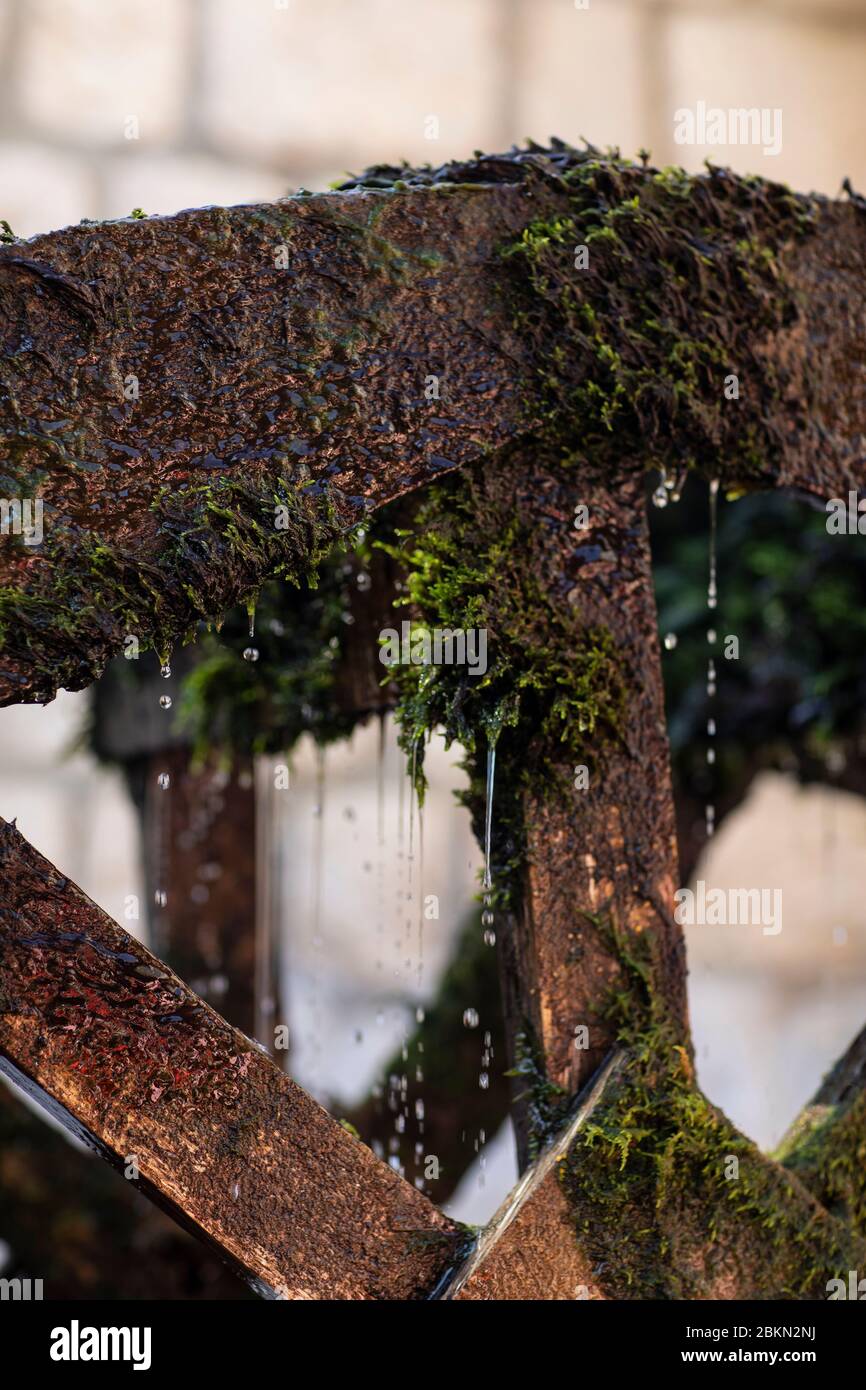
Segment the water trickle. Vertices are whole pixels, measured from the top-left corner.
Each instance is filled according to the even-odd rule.
[[[482,926],[484,930],[483,939],[488,946],[495,946],[496,936],[493,929],[495,920],[492,908],[492,833],[496,754],[496,744],[501,723],[493,733],[488,732],[486,780],[485,829],[485,864],[482,884],[484,905],[481,917]]]
[[[313,849],[311,860],[310,900],[311,904],[310,921],[314,961],[311,977],[310,997],[312,1070],[314,1078],[318,1082],[322,1045],[322,1008],[319,958],[324,946],[324,941],[321,930],[322,918],[322,889],[324,854],[324,815],[326,782],[325,747],[316,745],[316,775],[313,814],[314,818]]]
[[[492,825],[495,773],[496,738],[488,736],[486,780],[485,852],[485,864],[482,888],[488,893],[492,888],[491,863]]]
[[[382,710],[379,715],[377,758],[377,845],[376,872],[376,969],[381,972],[384,967],[383,955],[385,924],[385,774],[387,718],[386,712]]]
[[[717,576],[717,516],[719,483],[718,479],[712,479],[709,485],[710,530],[709,553],[709,570],[707,592],[707,608],[711,612],[717,608],[718,599]],[[715,717],[711,713],[707,719],[706,729],[708,744],[706,751],[707,766],[714,766],[716,762],[716,750],[714,742],[717,730]],[[715,660],[710,656],[707,668],[707,699],[713,701],[717,692]],[[715,832],[715,807],[707,804],[705,815],[706,837],[711,839]],[[714,646],[717,639],[717,631],[710,627],[707,631],[707,644]]]
[[[424,939],[423,927],[424,921],[424,895],[423,891],[424,869],[424,832],[423,809],[419,800],[418,811],[418,859],[419,863],[418,880],[418,959],[417,980],[419,991],[423,984],[424,962],[424,953],[423,949]]]
[[[710,519],[709,573],[707,595],[707,607],[714,610],[717,605],[717,578],[716,574],[717,562],[717,505],[719,486],[718,479],[713,479],[709,485]]]
[[[251,640],[255,637],[255,627],[256,605],[255,600],[251,600],[247,605],[248,621],[248,635]]]

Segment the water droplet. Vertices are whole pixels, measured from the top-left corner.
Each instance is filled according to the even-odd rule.
[[[489,1074],[486,1072],[482,1072],[479,1076],[479,1087],[484,1090],[489,1089]]]
[[[676,648],[678,639],[676,634],[671,632],[666,634],[663,640],[665,648],[670,651]]]
[[[425,1012],[423,1008],[419,1006],[416,1010],[416,1020],[419,1024],[424,1022],[425,1016]]]
[[[715,736],[716,732],[716,723],[714,719],[710,718],[707,723],[707,732],[709,736]]]
[[[259,658],[259,649],[249,646],[243,650],[243,660],[250,662],[256,662]]]
[[[160,666],[160,673],[163,678],[168,679],[171,675],[171,669],[170,664],[166,663]]]
[[[485,928],[492,927],[495,921],[494,913],[491,910],[487,909],[482,912],[481,919],[482,924]]]
[[[168,695],[162,695],[159,700],[160,707],[166,710],[170,709],[172,705],[172,698]]]
[[[470,1008],[464,1011],[463,1018],[464,1025],[468,1028],[476,1028],[479,1023],[479,1016],[477,1012],[474,1008]]]
[[[369,574],[365,571],[360,571],[356,577],[356,584],[358,589],[363,592],[369,591],[372,582]]]
[[[167,905],[167,894],[165,890],[157,889],[154,894],[154,901],[157,906],[164,907]]]
[[[489,929],[484,932],[483,940],[485,944],[490,947],[496,946],[496,936],[495,931]]]
[[[664,485],[660,484],[655,490],[652,495],[652,504],[658,508],[665,508],[668,504],[668,492]]]
[[[715,644],[717,637],[717,632],[713,627],[707,630],[706,636],[708,644]]]
[[[166,772],[161,772],[157,777],[158,784],[161,789],[166,790],[170,787],[170,774]]]
[[[715,763],[716,759],[716,754],[715,749],[711,748],[707,749],[706,759],[707,763],[711,765]]]

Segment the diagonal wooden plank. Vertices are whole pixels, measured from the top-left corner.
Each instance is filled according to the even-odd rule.
[[[612,1052],[576,1102],[566,1123],[525,1171],[440,1295],[444,1300],[509,1300],[540,1299],[556,1301],[604,1297],[593,1281],[591,1264],[578,1244],[568,1206],[557,1177],[557,1165],[563,1159],[601,1101],[608,1086],[627,1061],[623,1049]]]
[[[400,1299],[425,1297],[454,1262],[466,1233],[333,1120],[242,1034],[232,1029],[173,974],[42,857],[10,823],[0,822],[0,1060],[5,1071],[47,1104],[118,1167],[136,1163],[141,1189],[215,1246],[259,1289],[285,1298]]]

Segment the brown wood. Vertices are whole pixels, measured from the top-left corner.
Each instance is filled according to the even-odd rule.
[[[201,1002],[193,992],[27,844],[12,824],[0,823],[0,1053],[4,1066],[120,1167],[135,1157],[142,1189],[214,1245],[261,1290],[292,1298],[395,1299],[425,1297],[454,1258],[463,1236],[459,1228],[334,1121],[247,1039]]]
[[[130,633],[167,649],[200,618],[213,619],[250,594],[280,565],[304,571],[317,549],[372,508],[533,430],[545,366],[514,326],[514,274],[500,254],[532,219],[569,215],[569,189],[561,174],[596,156],[558,146],[370,180],[348,190],[240,208],[185,211],[172,217],[90,223],[0,248],[0,459],[9,495],[45,501],[45,542],[37,548],[2,542],[0,576],[7,587],[0,701],[51,699],[58,687],[79,688],[91,681]],[[790,197],[790,233],[775,261],[798,309],[781,329],[761,329],[754,361],[768,367],[761,380],[743,381],[743,391],[762,399],[762,435],[774,448],[753,462],[749,486],[789,485],[823,496],[864,485],[865,214],[857,203]],[[694,201],[694,234],[715,265],[681,299],[682,332],[695,332],[695,313],[729,316],[744,340],[755,330],[743,318],[732,246],[705,225],[713,203],[743,205],[744,230],[762,231],[748,210],[749,189],[774,187],[715,173]],[[655,171],[609,160],[613,186],[653,197]],[[290,532],[273,530],[274,500],[293,496],[298,509]],[[725,483],[743,482],[720,448],[719,473]],[[738,412],[734,402],[719,428],[737,440]],[[440,399],[424,397],[429,376],[440,378]],[[716,406],[722,377],[710,387]]]

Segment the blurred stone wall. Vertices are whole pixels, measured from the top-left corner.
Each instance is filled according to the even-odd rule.
[[[135,207],[166,214],[186,206],[272,198],[301,185],[319,189],[348,169],[379,161],[441,161],[548,135],[621,147],[627,155],[647,146],[656,162],[699,167],[704,157],[833,194],[845,176],[866,187],[866,162],[859,116],[866,66],[866,2],[851,0],[597,0],[147,0],[1,0],[0,22],[0,214],[23,236],[81,219],[125,216]],[[749,145],[678,145],[674,137],[676,111],[702,102],[709,107],[781,110],[783,138],[778,156]]]

